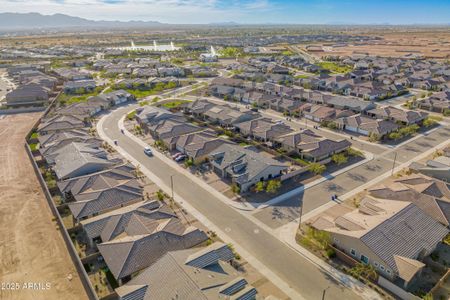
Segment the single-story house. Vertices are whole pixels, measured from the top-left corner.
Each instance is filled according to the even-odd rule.
[[[422,261],[424,257],[431,254],[442,240],[449,232],[447,228],[422,211],[419,207],[411,202],[380,199],[366,197],[361,202],[359,208],[335,217],[327,216],[322,216],[316,219],[311,225],[316,229],[327,232],[331,235],[332,242],[338,249],[354,259],[364,264],[373,266],[380,275],[392,281],[399,280],[403,288],[407,288],[420,273],[425,265]]]
[[[273,179],[281,176],[288,168],[288,166],[256,152],[237,145],[224,144],[213,151],[208,156],[214,171],[219,174],[222,178],[228,178],[239,187],[241,192],[245,192],[258,182]]]
[[[242,300],[254,300],[256,296],[257,292],[255,288],[248,284],[247,280],[243,278],[241,273],[235,270],[230,263],[234,256],[233,253],[226,244],[217,242],[207,247],[200,249],[197,248],[168,252],[153,264],[143,271],[129,282],[115,290],[120,300],[133,299],[145,300],[162,299],[184,299],[207,300],[225,299]]]
[[[303,159],[315,162],[320,161],[332,156],[334,154],[342,152],[349,148],[351,145],[350,141],[344,139],[339,141],[336,141],[316,135],[313,131],[307,129],[297,132],[290,133],[276,138],[276,142],[281,148],[289,153],[296,153]]]

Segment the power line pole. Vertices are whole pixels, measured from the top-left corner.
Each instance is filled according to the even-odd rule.
[[[329,286],[323,290],[322,299],[323,300],[325,300],[326,291],[331,287]]]
[[[171,197],[173,201],[174,199],[174,194],[173,179],[173,175],[170,175],[171,187]]]
[[[303,200],[301,200],[300,204],[300,208],[299,223],[299,227],[301,233],[302,231],[301,225],[302,221],[303,205]]]
[[[392,169],[391,173],[391,177],[393,175],[396,162],[397,154],[397,152],[394,152],[394,157]]]

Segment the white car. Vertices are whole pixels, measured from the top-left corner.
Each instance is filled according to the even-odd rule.
[[[153,154],[151,149],[149,148],[151,147],[145,147],[144,149],[144,153],[149,156],[152,156]]]

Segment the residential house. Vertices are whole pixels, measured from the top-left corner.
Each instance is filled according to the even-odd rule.
[[[178,217],[171,213],[167,207],[161,207],[157,210],[143,208],[110,218],[101,233],[101,237],[102,243],[98,244],[97,246],[108,267],[114,276],[121,284],[125,283],[134,277],[141,271],[150,266],[156,262],[169,251],[181,250],[191,248],[209,239],[204,232],[193,226],[185,226]]]
[[[167,218],[176,217],[172,210],[167,206],[156,200],[146,200],[137,202],[115,209],[109,211],[80,221],[83,231],[83,239],[90,248],[96,248],[99,243],[110,240],[112,236],[116,235],[118,230],[123,230],[123,226],[119,226],[122,221],[129,220],[132,215],[141,211],[148,212],[152,214],[160,216],[160,218]]]
[[[426,113],[417,111],[407,110],[400,109],[392,106],[385,106],[387,107],[375,108],[377,109],[368,110],[367,113],[370,116],[386,120],[391,120],[395,122],[407,125],[416,124],[420,123],[429,115]]]
[[[167,119],[162,121],[157,124],[148,127],[149,132],[155,140],[161,141],[167,146],[169,150],[174,150],[178,139],[180,136],[191,133],[200,131],[201,128],[187,122],[180,122],[176,120],[171,119]]]
[[[222,126],[233,126],[237,124],[242,122],[251,120],[256,118],[260,116],[260,114],[249,110],[241,111],[240,109],[236,108],[226,105],[216,105],[206,111],[202,114],[203,118],[209,122],[216,123]]]
[[[243,299],[254,300],[257,293],[255,288],[248,284],[247,280],[242,277],[241,273],[233,268],[229,262],[233,259],[234,255],[227,245],[217,242],[203,249],[196,248],[169,252],[126,284],[116,289],[116,292],[120,300],[133,299],[145,300],[162,299],[210,300],[222,299],[245,300]]]
[[[136,178],[134,172],[135,168],[128,164],[117,166],[113,168],[86,175],[75,177],[58,182],[57,184],[66,201],[68,202],[69,208],[75,220],[79,221],[135,202],[143,200],[143,187]]]
[[[100,98],[100,100],[106,101],[111,106],[119,105],[129,101],[133,101],[136,100],[135,96],[132,94],[124,90],[119,89],[121,90],[117,90],[103,94],[100,94],[94,97],[89,98],[89,101],[93,101],[96,99]]]
[[[307,119],[317,122],[329,121],[335,119],[350,116],[354,114],[353,112],[346,110],[335,109],[335,108],[318,105],[311,105],[308,110],[304,110],[303,112],[303,116]]]
[[[400,281],[403,288],[407,288],[418,276],[425,265],[422,261],[424,257],[430,255],[436,247],[449,232],[447,228],[422,211],[419,207],[411,202],[380,199],[366,197],[361,202],[359,208],[335,217],[327,216],[321,216],[311,224],[314,228],[330,233],[333,244],[339,249],[356,260],[364,264],[373,266],[380,275],[392,281]]]
[[[339,96],[332,96],[326,100],[326,104],[329,106],[339,109],[344,110],[350,110],[356,113],[366,112],[367,111],[376,108],[376,106],[373,102],[369,101],[366,101],[355,98]]]
[[[211,130],[206,130],[204,131],[196,132],[179,136],[176,142],[176,150],[182,153],[187,155],[189,158],[193,159],[194,163],[200,163],[207,160],[209,154],[223,144],[230,143],[229,141],[219,138],[215,132]]]
[[[44,86],[34,83],[28,83],[30,84],[20,85],[15,89],[6,94],[5,98],[7,106],[19,106],[36,105],[41,106],[49,101],[49,96],[50,90]]]
[[[93,145],[82,143],[73,142],[54,152],[45,158],[49,163],[53,165],[52,167],[58,179],[66,179],[85,175],[104,170],[113,166],[118,161],[109,160],[105,151]]]
[[[150,128],[157,125],[166,120],[179,121],[177,122],[181,123],[186,121],[185,117],[181,114],[173,113],[166,109],[161,107],[151,106],[141,107],[136,109],[136,119],[139,124],[144,130],[146,133],[150,132]]]
[[[64,87],[63,88],[65,93],[68,94],[74,94],[72,93],[80,94],[92,92],[96,87],[96,82],[93,80],[81,80],[77,81],[68,81],[64,83]]]
[[[223,144],[209,154],[209,160],[211,163],[214,171],[219,174],[222,178],[229,179],[240,188],[241,193],[249,190],[251,186],[255,185],[259,181],[269,180],[281,176],[288,168],[288,166],[254,151],[235,145]]]
[[[74,116],[66,115],[56,115],[46,119],[42,120],[42,121],[39,125],[37,130],[40,135],[45,135],[51,133],[84,128],[86,125],[83,120]]]
[[[423,164],[417,162],[413,162],[409,167],[409,169],[420,173],[446,182],[450,182],[450,156],[439,156],[435,158],[430,160]]]
[[[349,148],[351,145],[350,141],[344,139],[339,141],[330,140],[330,139],[322,137],[314,133],[313,131],[307,129],[297,132],[291,133],[281,136],[276,139],[277,144],[284,150],[289,153],[293,153],[298,154],[301,158],[309,161],[318,162],[330,157],[334,154],[342,152]]]
[[[448,184],[438,180],[419,174],[413,174],[413,175],[403,178],[395,180],[392,184],[383,184],[370,189],[369,192],[371,196],[384,199],[390,199],[394,200],[412,202],[427,214],[438,222],[448,227],[450,223],[450,190]]]
[[[390,133],[397,130],[400,127],[392,121],[383,120],[379,119],[375,119],[358,114],[352,116],[340,118],[334,121],[338,128],[338,129],[345,130],[367,136],[374,134],[381,138]]]
[[[274,122],[268,118],[263,117],[261,118],[255,119],[240,123],[235,126],[237,131],[245,137],[251,137],[256,140],[262,141],[264,142],[273,141],[280,136],[284,135],[293,131],[290,126],[283,124],[279,122]]]

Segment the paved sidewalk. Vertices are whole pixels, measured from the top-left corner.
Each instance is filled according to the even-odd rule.
[[[271,228],[251,215],[243,213],[240,206],[241,214],[264,230],[284,243],[303,257],[342,284],[353,291],[364,299],[381,299],[377,293],[366,286],[362,283],[339,271],[318,258],[302,247],[295,242],[296,227],[287,229],[285,226],[282,230],[286,230],[283,234]],[[293,299],[305,299],[291,288],[286,283],[263,264],[232,240],[222,229],[217,227],[206,217],[200,213],[181,197],[174,192],[174,200],[184,207],[190,213],[207,227],[215,231],[227,242],[235,245],[236,249],[246,260],[257,268],[263,275],[267,277]],[[109,139],[102,130],[103,117],[96,126],[100,137],[106,141],[112,146],[122,155],[134,164],[140,167],[141,171],[147,176],[167,194],[171,194],[171,189],[159,178],[120,148],[120,146],[115,146],[112,140]],[[200,185],[219,198],[218,199],[230,205],[232,201],[211,187],[202,180],[181,167],[171,159],[155,150],[154,155],[168,164],[174,167]],[[143,147],[150,146],[124,128],[124,123],[125,114],[119,121],[119,128],[124,130],[125,135],[129,137]],[[292,241],[292,234],[295,241]]]
[[[350,170],[366,163],[373,160],[374,156],[372,153],[359,150],[363,152],[366,158],[361,161],[326,175],[318,179],[283,194],[263,203],[255,203],[249,202],[256,210],[260,210],[284,201],[289,198],[299,194],[308,189],[331,179]]]
[[[194,182],[209,192],[213,194],[217,197],[223,202],[235,208],[248,211],[254,209],[248,203],[244,202],[240,203],[233,201],[212,187],[207,183],[193,174],[189,171],[181,166],[173,160],[160,152],[151,145],[149,145],[136,136],[130,132],[125,128],[124,123],[125,116],[120,119],[119,124],[119,128],[124,130],[125,135],[129,137],[139,144],[143,147],[148,147],[152,148],[153,155],[164,161],[166,164],[170,165],[178,171],[178,172],[190,177]]]
[[[174,200],[182,206],[189,213],[205,226],[219,235],[224,242],[233,244],[236,251],[242,255],[242,257],[258,270],[263,275],[271,281],[292,299],[307,300],[300,294],[293,289],[283,280],[252,255],[243,248],[237,243],[224,231],[218,227],[205,216],[199,212],[180,196],[176,193],[174,193]],[[102,124],[105,119],[104,116],[97,124],[97,131],[100,137],[119,152],[124,158],[128,160],[134,165],[139,167],[141,171],[144,174],[167,194],[171,195],[171,188],[152,172],[141,164],[119,146],[116,146],[112,140],[105,134],[102,128]],[[143,146],[147,145],[139,139],[132,139]],[[118,128],[123,128],[123,117]],[[125,130],[127,136],[132,137],[133,135]]]
[[[420,160],[430,155],[439,149],[445,148],[446,145],[450,144],[450,141],[446,141],[436,146],[406,162],[397,166],[391,171],[386,172],[380,176],[374,179],[343,195],[339,197],[339,200],[345,200],[361,192],[369,187],[374,185],[391,176],[392,173],[395,173],[409,166],[412,162]],[[338,204],[337,202],[331,202],[331,201],[326,204],[319,207],[307,213],[302,216],[302,222],[306,221],[326,210],[331,207]]]
[[[293,222],[288,224],[278,229],[277,232],[280,240],[284,241],[289,247],[300,254],[307,259],[317,267],[325,272],[340,282],[347,287],[353,290],[365,299],[382,299],[380,295],[375,291],[356,279],[338,270],[330,265],[301,246],[297,243],[295,238],[298,226],[298,222],[296,223]]]

